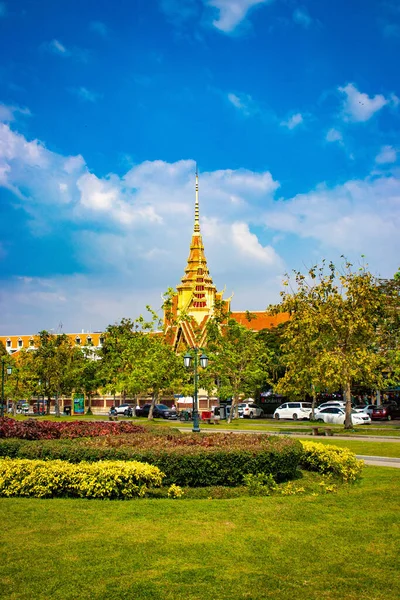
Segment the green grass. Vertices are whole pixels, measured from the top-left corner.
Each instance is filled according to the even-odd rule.
[[[0,509],[3,516],[1,532],[0,597],[13,599],[98,600],[142,599],[197,600],[251,599],[308,600],[397,600],[400,532],[398,515],[400,482],[400,469],[366,467],[363,481],[352,487],[343,486],[336,495],[277,497],[253,497],[216,500],[163,500],[149,499],[120,502],[68,500],[0,499]]]
[[[312,437],[296,438],[298,439],[335,445],[343,448],[347,448],[359,455],[365,455],[396,458],[400,458],[400,443],[396,442],[379,442],[363,440],[343,440],[332,437],[327,437],[320,436],[316,437]]]

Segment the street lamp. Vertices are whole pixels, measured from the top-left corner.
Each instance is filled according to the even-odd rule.
[[[2,373],[1,378],[1,409],[0,413],[2,418],[4,415],[4,390],[5,370],[5,359],[6,358],[2,357],[1,362],[2,366],[1,373]],[[12,367],[11,366],[7,366],[6,371],[7,371],[7,375],[11,375],[12,371]]]
[[[193,364],[194,370],[194,385],[193,408],[193,432],[200,432],[199,420],[198,405],[198,364],[200,361],[200,365],[202,368],[206,368],[208,364],[208,358],[203,352],[198,359],[199,348],[193,348],[194,358]],[[183,358],[185,367],[190,369],[193,357],[188,351]]]

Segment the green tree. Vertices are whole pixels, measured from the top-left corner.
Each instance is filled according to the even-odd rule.
[[[237,413],[237,405],[242,397],[248,395],[254,395],[256,389],[266,381],[270,381],[270,364],[272,353],[261,337],[251,330],[239,324],[225,311],[222,303],[216,305],[214,317],[209,321],[207,335],[207,352],[209,359],[209,367],[203,374],[203,384],[210,393],[217,380],[220,398],[232,398],[231,412],[228,418],[229,423]],[[251,313],[247,317],[251,322]]]
[[[353,384],[360,383],[378,388],[382,385],[385,360],[380,347],[379,333],[385,314],[379,282],[364,266],[355,271],[348,261],[340,272],[332,262],[327,267],[324,261],[321,266],[313,266],[306,275],[294,270],[293,278],[288,277],[284,284],[281,304],[268,310],[290,313],[290,319],[285,328],[283,347],[286,373],[277,386],[282,391],[294,391],[297,385],[301,392],[314,390],[318,387],[329,390],[342,389],[346,403],[345,428],[351,428],[351,390]]]
[[[81,349],[73,346],[66,334],[59,334],[55,335],[45,331],[40,331],[35,341],[36,349],[33,354],[34,358],[33,367],[38,381],[37,392],[48,399],[47,410],[49,413],[51,397],[55,396],[55,412],[56,416],[60,416],[59,397],[64,394],[69,394],[76,386],[79,374],[79,364],[81,357]]]

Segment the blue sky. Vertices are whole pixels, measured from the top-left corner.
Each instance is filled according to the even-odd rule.
[[[294,268],[304,269],[324,257],[338,261],[343,253],[357,264],[363,253],[374,274],[391,276],[400,265],[400,172],[399,168],[400,80],[400,4],[395,0],[273,0],[129,0],[107,1],[0,0],[0,334],[23,334],[63,326],[65,331],[96,330],[124,316],[136,317],[148,303],[158,308],[162,291],[180,282],[187,257],[193,219],[195,161],[199,165],[202,232],[211,273],[218,288],[234,294],[232,308],[260,310],[278,299],[283,274]]]

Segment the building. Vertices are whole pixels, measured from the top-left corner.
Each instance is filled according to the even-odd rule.
[[[207,323],[214,313],[216,303],[222,302],[232,318],[242,325],[255,331],[274,328],[288,320],[289,316],[283,313],[272,316],[265,311],[231,311],[231,298],[223,299],[223,292],[218,292],[214,284],[208,268],[200,227],[199,204],[199,184],[197,171],[196,173],[194,225],[186,268],[180,284],[176,288],[177,292],[172,301],[172,306],[165,310],[164,317],[164,323],[166,334],[170,342],[177,351],[204,345],[205,341]],[[22,349],[35,350],[35,335],[18,335],[0,336],[0,338],[9,354],[14,354]],[[71,333],[67,334],[73,344],[77,346],[98,349],[102,347],[104,339],[104,332],[86,332],[82,330],[81,333]],[[116,402],[115,397],[104,398],[97,396],[91,402],[94,412],[103,412]],[[211,399],[200,395],[199,400],[199,408],[209,408]],[[185,320],[178,319],[185,314]],[[65,402],[70,405],[70,400]]]
[[[230,317],[246,327],[256,331],[273,328],[288,320],[288,315],[284,313],[270,316],[266,311],[231,311],[231,298],[223,299],[223,292],[218,292],[214,284],[208,268],[200,229],[199,206],[199,188],[198,175],[196,171],[195,208],[194,226],[187,263],[181,282],[177,287],[177,294],[174,298],[169,314],[165,313],[164,324],[172,343],[176,349],[204,345],[207,322],[213,315],[216,302],[223,302],[226,310],[230,312]],[[184,314],[187,318],[176,325],[171,324],[179,321],[179,317]]]

